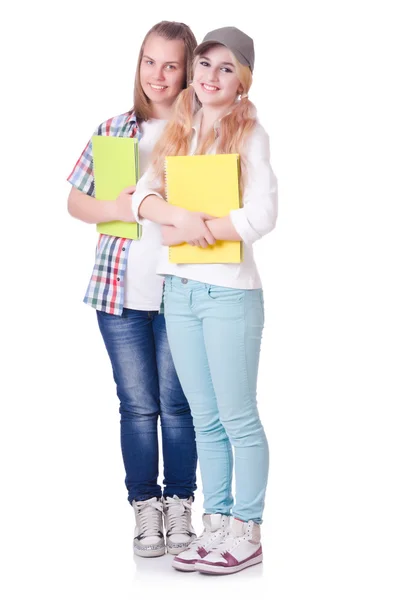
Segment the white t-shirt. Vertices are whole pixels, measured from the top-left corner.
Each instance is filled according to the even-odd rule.
[[[138,241],[132,241],[129,251],[124,283],[125,287],[124,304],[125,308],[148,311],[158,311],[161,305],[164,278],[156,274],[156,268],[158,263],[161,244],[160,226],[146,219],[142,224],[142,238]],[[141,176],[145,173],[150,164],[149,160],[153,149],[161,134],[167,122],[166,120],[151,119],[140,126],[143,134],[139,142],[139,159]]]
[[[243,261],[238,264],[173,264],[169,262],[168,247],[162,245],[157,266],[157,273],[164,275],[168,274],[205,283],[239,289],[256,289],[261,287],[261,280],[254,259],[252,244],[273,229],[276,223],[278,199],[277,188],[277,181],[270,164],[270,155],[268,134],[258,122],[248,139],[245,155],[246,160],[247,176],[243,199],[243,208],[231,211],[230,216],[233,225],[243,242]],[[143,224],[148,221],[139,217],[139,206],[146,196],[153,194],[162,197],[155,190],[160,182],[154,180],[153,172],[150,168],[138,183],[135,193],[132,198],[133,211],[138,222]],[[194,154],[197,147],[202,111],[199,111],[195,117],[193,127],[194,132],[191,141],[189,154]],[[214,147],[210,153],[216,153]]]

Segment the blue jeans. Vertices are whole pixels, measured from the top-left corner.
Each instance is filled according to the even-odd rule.
[[[126,475],[125,479],[129,501],[140,501],[155,497],[178,495],[181,499],[191,497],[196,487],[196,475],[197,457],[194,428],[189,407],[176,374],[167,339],[164,315],[154,312],[124,309],[120,317],[97,310],[98,322],[111,362],[120,402],[121,428],[121,446]],[[157,481],[159,456],[158,435],[158,420],[160,416],[164,470],[163,493]]]
[[[197,447],[203,485],[205,513],[231,514],[245,521],[261,522],[268,476],[269,453],[267,441],[257,409],[256,390],[261,339],[264,322],[263,295],[261,289],[245,290],[210,285],[167,275],[165,286],[165,314],[169,343],[178,375],[191,408],[196,432]],[[234,448],[236,500],[234,507],[232,493],[233,459]]]

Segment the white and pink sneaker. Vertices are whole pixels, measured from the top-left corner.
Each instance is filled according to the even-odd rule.
[[[205,514],[203,517],[204,530],[202,534],[189,545],[187,549],[174,558],[172,565],[175,569],[182,571],[195,571],[195,565],[198,559],[206,558],[212,548],[220,543],[226,538],[229,524],[229,517],[221,514]]]
[[[234,518],[231,518],[227,537],[221,543],[215,547],[204,557],[200,557],[195,563],[195,570],[207,574],[229,574],[237,572],[246,568],[262,562],[262,549],[260,541],[260,525],[252,521],[244,522]]]

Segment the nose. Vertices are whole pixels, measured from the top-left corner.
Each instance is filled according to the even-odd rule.
[[[218,70],[215,68],[211,68],[209,74],[209,81],[215,82],[213,81],[218,81]]]
[[[161,81],[165,79],[161,64],[155,69],[154,77],[156,80]]]

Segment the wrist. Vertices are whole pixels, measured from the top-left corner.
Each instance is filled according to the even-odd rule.
[[[174,227],[181,227],[183,226],[183,222],[185,217],[188,212],[186,209],[179,207],[170,205],[168,205],[172,207],[172,211],[170,215],[171,220]]]
[[[119,220],[118,210],[118,203],[114,201],[106,201],[104,202],[103,203],[103,215],[105,222]]]

